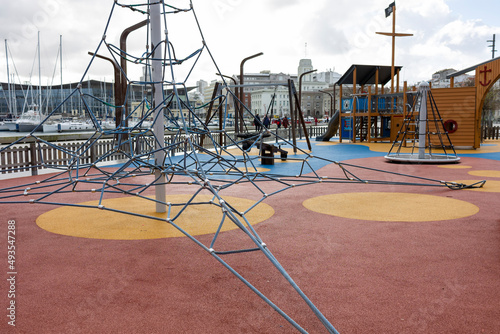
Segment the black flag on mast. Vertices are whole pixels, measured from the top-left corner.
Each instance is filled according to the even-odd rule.
[[[390,16],[390,15],[393,11],[394,5],[395,7],[395,2],[392,2],[385,10],[385,15],[386,17]]]

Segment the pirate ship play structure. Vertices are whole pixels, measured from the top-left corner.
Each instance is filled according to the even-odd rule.
[[[394,66],[395,44],[395,38],[412,35],[395,32],[396,5],[392,3],[386,10],[386,16],[393,14],[393,29],[391,33],[378,33],[392,37],[392,66],[366,65],[353,64],[337,82],[341,96],[339,121],[340,127],[339,137],[341,142],[345,140],[375,142],[383,141],[394,142],[397,138],[405,119],[411,112],[415,116],[416,87],[409,87],[404,81],[401,92],[399,79],[402,66]],[[450,88],[431,88],[431,93],[438,108],[444,126],[444,130],[456,147],[479,148],[481,141],[481,124],[482,110],[486,95],[495,82],[500,78],[500,58],[495,58],[451,74],[446,77],[450,80]],[[455,87],[454,78],[458,76],[472,71],[475,75],[474,86],[466,87]],[[329,140],[331,136],[318,137],[318,140]],[[384,86],[391,81],[391,87],[389,92]],[[350,93],[344,94],[348,88]]]
[[[351,97],[342,98],[340,121],[341,127],[340,140],[365,141],[369,142],[386,141],[395,141],[405,116],[410,112],[416,91],[414,87],[408,88],[405,81],[402,92],[385,93],[383,87],[390,79],[388,66],[352,65],[350,69],[342,76],[338,83],[342,95],[342,85],[352,85],[354,93]],[[481,141],[481,124],[482,110],[486,95],[495,82],[500,78],[500,58],[496,58],[449,75],[450,83],[450,88],[430,88],[443,120],[445,127],[454,146],[479,148]],[[454,82],[455,77],[470,72],[475,72],[475,85],[470,87],[455,87]],[[398,72],[402,67],[397,67]]]

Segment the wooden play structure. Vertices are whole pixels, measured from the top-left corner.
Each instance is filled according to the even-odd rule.
[[[340,126],[340,140],[375,142],[379,141],[394,142],[405,118],[410,111],[416,92],[414,87],[408,89],[406,81],[399,92],[399,74],[401,67],[396,67],[396,91],[392,93],[385,93],[383,86],[391,80],[390,66],[358,65],[352,65],[349,69],[338,81],[341,99]],[[447,131],[455,147],[466,147],[479,148],[481,141],[481,124],[482,110],[486,94],[493,85],[500,77],[500,57],[470,67],[449,75],[450,83],[450,88],[440,88],[432,89],[432,94],[436,102]],[[475,71],[475,85],[470,87],[455,87],[454,78],[460,75]],[[344,85],[352,85],[352,93],[346,95]]]
[[[500,77],[500,57],[495,58],[454,73],[447,76],[450,80],[450,88],[438,89],[433,89],[434,95],[440,106],[440,111],[446,107],[446,113],[448,124],[455,126],[454,131],[451,136],[454,141],[455,146],[471,146],[474,148],[479,148],[481,141],[481,123],[483,106],[487,94],[491,88]],[[454,77],[470,72],[475,72],[475,85],[472,87],[455,87]]]
[[[337,83],[340,89],[340,112],[339,116],[340,132],[340,141],[347,139],[354,142],[359,141],[375,142],[379,141],[394,142],[397,138],[405,119],[411,114],[416,117],[415,113],[416,87],[409,89],[405,81],[400,93],[399,76],[401,66],[394,66],[395,52],[395,37],[411,36],[411,34],[396,33],[396,7],[393,1],[385,11],[387,17],[393,14],[392,33],[376,33],[392,37],[392,66],[361,65],[352,65]],[[481,126],[482,110],[486,94],[493,85],[500,77],[500,57],[470,67],[447,76],[450,81],[450,88],[431,89],[433,97],[439,110],[446,133],[456,147],[466,147],[479,148],[481,141]],[[471,87],[455,87],[454,78],[458,76],[475,70],[475,85]],[[351,85],[352,93],[345,95],[343,85]],[[391,82],[390,91],[386,93],[383,86]]]
[[[395,67],[397,79],[396,93],[385,93],[383,86],[392,80],[391,66],[360,65],[352,65],[337,82],[341,99],[339,123],[340,123],[340,141],[347,139],[353,141],[366,141],[370,142],[381,141],[395,141],[397,134],[397,130],[401,126],[407,103],[406,84],[404,92],[399,93],[399,74],[401,67]],[[345,94],[345,85],[352,86],[352,93]]]

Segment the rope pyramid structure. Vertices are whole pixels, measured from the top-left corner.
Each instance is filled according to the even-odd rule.
[[[396,162],[419,163],[455,163],[461,161],[457,155],[442,118],[437,107],[428,83],[424,82],[420,85],[412,107],[409,113],[405,117],[404,121],[392,146],[385,159]],[[409,141],[410,147],[407,146]]]
[[[482,186],[484,182],[471,185],[395,173],[340,162],[316,156],[275,133],[266,129],[238,138],[229,126],[231,105],[240,102],[220,72],[204,38],[191,1],[184,1],[184,6],[170,4],[163,0],[143,2],[115,0],[103,36],[81,80],[101,55],[106,54],[119,70],[125,90],[124,100],[115,105],[83,92],[80,84],[71,94],[79,96],[86,114],[94,128],[92,135],[77,147],[69,147],[63,143],[51,142],[38,135],[36,129],[26,136],[0,149],[6,150],[27,141],[33,142],[38,148],[38,165],[31,167],[49,169],[52,173],[40,176],[37,181],[0,189],[0,204],[56,205],[106,211],[161,222],[173,227],[211,255],[238,278],[301,333],[308,332],[232,267],[223,257],[229,254],[243,256],[250,252],[260,252],[279,272],[303,300],[329,333],[339,333],[293,280],[252,225],[249,215],[257,206],[271,196],[277,196],[283,191],[319,183],[333,184],[337,183],[415,185],[459,189]],[[221,86],[211,101],[221,100],[222,127],[214,131],[199,117],[198,108],[190,101],[186,87],[187,80],[196,73],[197,65],[210,63],[222,78]],[[120,13],[126,11],[145,19],[146,51],[136,55],[112,44],[106,37],[109,26],[118,22]],[[205,243],[182,227],[180,219],[189,207],[202,205],[217,208],[219,227],[209,242]],[[298,163],[300,172],[293,175],[278,172],[270,173],[260,171],[263,142],[276,143],[298,153],[287,159]],[[132,197],[148,205],[153,204],[160,215],[138,213],[125,208],[119,209],[106,206],[106,200],[117,196]],[[252,246],[228,249],[219,239],[225,225],[233,225],[246,236]],[[225,194],[228,189],[238,189],[241,185],[250,186],[257,200],[243,208],[237,207]],[[147,94],[134,110],[142,116],[132,124],[132,117],[125,112],[131,85],[142,85]],[[105,128],[90,100],[115,111],[119,122],[115,127]],[[317,173],[318,166],[334,163],[340,169],[342,177],[322,176]],[[166,189],[170,186],[183,186],[189,196],[166,200]],[[127,76],[127,69],[122,62],[129,68],[135,67],[146,68],[145,81],[135,81]],[[194,37],[186,35],[186,31],[175,29],[171,22],[181,22],[195,25]],[[66,159],[53,164],[42,148],[50,146]],[[190,39],[195,44],[192,50],[176,50],[176,38]],[[98,148],[100,139],[112,135],[113,145],[111,150],[102,153]],[[389,174],[392,181],[368,179],[363,176],[364,171]],[[123,158],[122,163],[111,168],[104,163],[117,154]],[[95,204],[77,203],[80,194],[91,194]],[[69,97],[45,118],[45,122],[58,113]],[[244,111],[253,119],[254,115],[246,106]],[[165,128],[174,133],[165,137]],[[205,223],[201,217],[199,224]]]

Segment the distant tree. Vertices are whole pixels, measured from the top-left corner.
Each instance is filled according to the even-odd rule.
[[[462,81],[459,86],[464,87],[473,87],[475,84],[475,76],[470,76]]]
[[[493,121],[494,116],[495,112],[496,111],[500,109],[500,88],[497,82],[496,84],[492,86],[486,95],[484,100],[483,109],[483,121]]]

